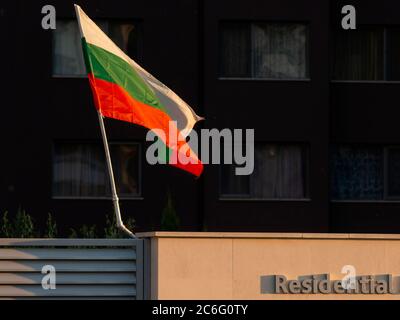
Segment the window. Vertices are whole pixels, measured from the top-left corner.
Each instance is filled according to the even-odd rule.
[[[341,146],[333,149],[333,154],[331,159],[333,167],[333,175],[331,180],[332,186],[331,185],[333,199],[338,200],[352,199],[354,200],[377,199],[381,199],[383,195],[383,154],[381,148],[372,146],[361,147],[345,146]]]
[[[367,80],[371,81],[388,80],[400,80],[400,27],[392,27],[388,28],[379,26],[358,26],[356,30],[344,30],[340,29],[336,34],[335,49],[335,59],[333,69],[333,80]]]
[[[304,79],[308,78],[308,28],[305,24],[291,23],[271,23],[223,22],[220,27],[220,77],[256,78],[267,79]]]
[[[235,176],[235,165],[221,165],[221,195],[225,198],[275,199],[305,199],[307,196],[307,187],[306,183],[307,169],[307,153],[305,147],[298,145],[266,144],[256,144],[254,158],[255,156],[254,170],[253,174],[249,176]]]
[[[60,143],[55,145],[53,164],[53,196],[58,197],[73,198],[110,197],[111,195],[109,176],[105,160],[104,150],[101,144],[88,143],[84,144]],[[119,144],[111,143],[110,150],[118,195],[122,198],[130,198],[140,196],[139,152],[139,145],[129,143]]]
[[[84,76],[86,72],[81,45],[81,39],[78,24],[75,20],[63,20],[57,22],[57,28],[53,34],[53,75],[58,76]],[[103,31],[123,50],[131,57],[137,61],[140,61],[140,54],[141,46],[139,41],[140,35],[140,30],[137,25],[113,21],[101,20],[96,22]]]
[[[332,148],[331,164],[332,168],[331,187],[332,200],[381,200],[400,199],[400,147],[370,146],[336,146]]]
[[[400,199],[400,148],[391,147],[386,149],[386,173],[385,177],[387,178],[386,185],[387,189],[385,193],[387,199],[394,198]]]

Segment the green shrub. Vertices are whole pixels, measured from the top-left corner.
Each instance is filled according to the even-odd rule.
[[[115,215],[116,214],[112,214],[110,215],[106,215],[106,226],[104,229],[104,234],[105,238],[112,239],[125,238],[126,234],[121,231],[117,226]],[[129,217],[124,223],[127,228],[132,231],[134,229],[135,225],[135,221],[133,218]]]
[[[180,224],[180,220],[174,207],[171,194],[168,190],[167,197],[167,201],[162,213],[161,224],[161,230],[164,231],[177,231],[179,228]]]
[[[92,239],[97,238],[96,229],[97,229],[96,225],[88,226],[83,224],[79,230],[79,236],[84,239]]]
[[[13,230],[12,225],[8,217],[8,211],[5,211],[2,216],[1,220],[0,237],[7,238],[12,238],[13,236]]]
[[[46,228],[44,237],[47,238],[56,238],[58,233],[57,229],[57,225],[56,222],[51,214],[52,213],[48,213],[48,217],[46,221]]]
[[[131,231],[133,231],[134,230],[136,226],[136,222],[134,218],[132,217],[128,217],[124,223],[127,228]]]
[[[89,226],[87,225],[83,225],[77,230],[70,228],[70,233],[68,237],[71,239],[79,239],[77,238],[84,239],[92,239],[97,238],[96,229],[97,228],[96,225]]]
[[[68,237],[72,239],[74,239],[78,238],[78,233],[75,229],[71,228],[70,229],[70,233]]]
[[[34,226],[33,220],[29,214],[27,214],[25,210],[20,207],[18,210],[14,220],[13,237],[18,238],[33,238],[36,236]]]
[[[104,229],[105,238],[116,239],[114,238],[119,238],[119,231],[116,225],[116,222],[115,215],[112,214],[112,215],[107,214],[106,217],[106,225]]]
[[[43,233],[35,230],[34,219],[24,210],[20,207],[13,219],[11,219],[7,210],[0,216],[0,237],[7,238],[36,238],[40,237],[49,238],[56,238],[58,235],[58,230],[56,221],[53,216],[49,212],[46,221],[46,225]],[[87,226],[89,225],[83,225],[77,229],[69,228],[69,238],[82,238],[91,239],[100,237],[111,238],[126,238],[125,234],[117,228],[114,214],[111,215],[106,215],[106,226],[104,229],[104,234],[97,234],[97,226],[95,225]],[[133,230],[135,226],[135,220],[132,218],[127,218],[125,222],[126,227],[130,230]]]

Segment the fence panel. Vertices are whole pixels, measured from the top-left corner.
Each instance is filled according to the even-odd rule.
[[[80,299],[113,299],[117,298],[126,299],[143,299],[143,240],[135,239],[117,239],[113,240],[103,239],[90,239],[86,240],[72,239],[0,239],[0,299],[63,299],[67,298]],[[42,282],[46,274],[42,273],[44,266],[52,266],[55,270],[55,289],[47,289],[42,286]]]

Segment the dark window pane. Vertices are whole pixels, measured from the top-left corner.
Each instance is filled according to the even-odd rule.
[[[252,67],[254,78],[292,79],[303,79],[308,77],[308,67],[307,50],[308,30],[306,25],[299,24],[267,23],[254,23],[252,26]]]
[[[299,199],[306,198],[306,160],[304,148],[300,146],[290,145],[261,144],[256,146],[255,153],[255,170],[251,178],[252,197],[256,198],[279,199]]]
[[[303,79],[308,77],[308,28],[305,24],[287,23],[239,23],[227,22],[221,24],[220,41],[220,75],[226,77],[241,77],[260,78],[283,79]]]
[[[235,197],[241,196],[248,197],[250,193],[249,176],[239,176],[235,175],[235,170],[236,166],[232,165],[221,165],[221,195],[231,197]]]
[[[109,177],[105,160],[104,151],[101,145],[93,144],[65,144],[56,144],[53,165],[53,195],[61,197],[103,197],[111,195]],[[135,196],[139,194],[139,148],[137,144],[112,144],[110,148],[117,190],[120,196]]]
[[[112,21],[107,21],[107,28],[106,32],[109,37],[114,41],[114,43],[126,53],[134,60],[138,62],[140,58],[141,52],[141,36],[139,27],[132,25],[134,24]]]
[[[383,28],[379,27],[360,27],[355,30],[341,30],[336,33],[335,52],[334,75],[334,79],[339,80],[382,80],[384,76],[383,71],[384,64],[383,55],[384,44],[383,41]]]
[[[387,37],[386,35],[387,43],[386,47],[387,57],[387,63],[386,68],[387,76],[387,80],[400,80],[400,27],[391,27],[387,29]]]
[[[224,77],[250,77],[250,27],[248,23],[221,23],[220,38],[220,75]]]
[[[125,196],[136,195],[140,193],[139,186],[139,151],[137,145],[127,144],[113,144],[110,146],[110,150],[116,183],[117,191],[120,196]]]
[[[53,75],[82,75],[86,74],[86,72],[81,45],[81,38],[77,22],[75,21],[58,21],[56,30],[54,30],[53,37]]]
[[[388,178],[387,185],[387,197],[400,197],[400,148],[389,148],[387,154],[387,180]]]
[[[86,70],[83,57],[81,45],[81,37],[78,25],[76,20],[62,20],[57,22],[57,27],[53,34],[53,75],[74,76],[86,75]],[[102,20],[96,21],[96,23],[118,46],[135,60],[140,62],[140,40],[141,36],[138,27],[130,23]]]
[[[307,161],[305,148],[301,146],[289,145],[257,144],[255,150],[255,156],[254,171],[252,175],[248,176],[235,176],[235,166],[223,165],[221,178],[222,182],[222,195],[246,195],[251,198],[256,199],[303,199],[307,197],[306,182]]]
[[[365,147],[339,146],[332,149],[331,163],[332,169],[331,186],[332,198],[335,200],[379,200],[383,199],[384,184],[383,175],[383,152],[381,147]]]

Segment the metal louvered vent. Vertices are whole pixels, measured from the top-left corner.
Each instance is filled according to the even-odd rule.
[[[0,239],[0,299],[143,299],[143,240],[109,240],[102,239],[84,240],[62,239]],[[55,289],[45,289],[42,285],[42,279],[46,276],[42,272],[44,266],[53,266],[55,270]]]

